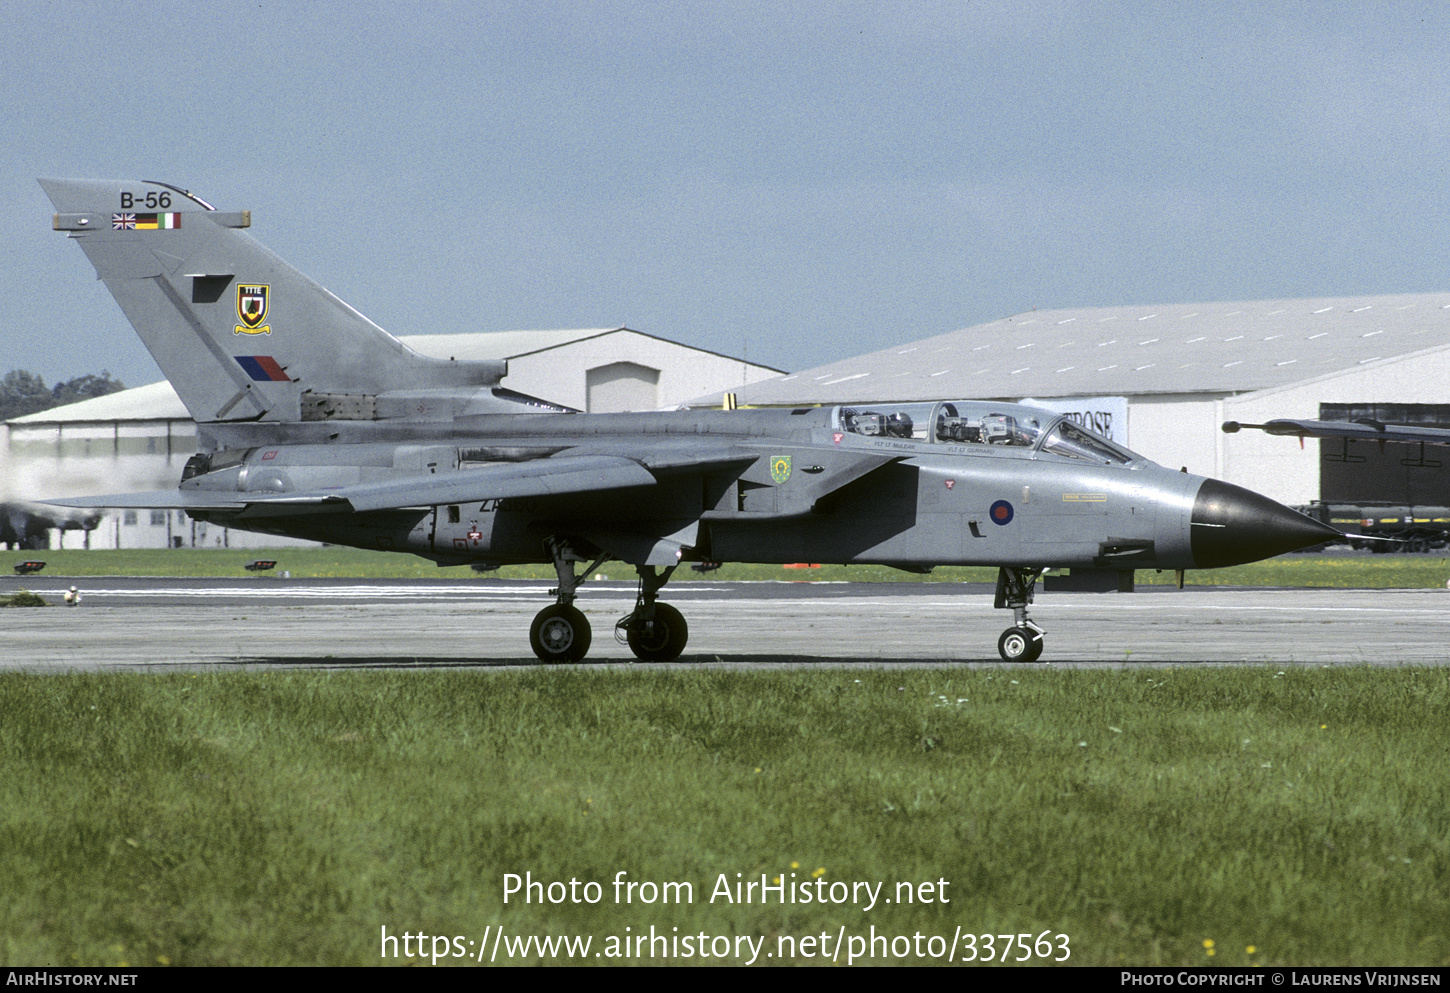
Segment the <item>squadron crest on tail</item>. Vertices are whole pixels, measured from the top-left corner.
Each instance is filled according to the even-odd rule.
[[[242,322],[233,329],[238,334],[271,334],[271,327],[263,323],[267,315],[269,286],[262,284],[238,284],[236,297],[238,319]]]

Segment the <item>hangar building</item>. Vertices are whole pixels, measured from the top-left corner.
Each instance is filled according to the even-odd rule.
[[[1224,434],[1222,422],[1262,423],[1272,418],[1370,417],[1450,425],[1450,293],[1033,311],[914,342],[906,342],[810,370],[761,381],[736,392],[741,404],[784,406],[976,398],[1035,402],[1056,410],[1080,412],[1084,420],[1156,462],[1238,483],[1290,505],[1304,505],[1321,496],[1321,468],[1344,463],[1343,442],[1306,443],[1253,431]],[[1439,494],[1438,505],[1450,504],[1450,479],[1423,485],[1438,459],[1402,450],[1387,460],[1388,472],[1405,476],[1405,489]],[[697,402],[706,407],[720,401],[714,394]]]
[[[749,383],[780,374],[778,370],[624,328],[401,336],[400,340],[424,355],[462,360],[506,359],[510,367],[501,385],[516,391],[591,412],[647,410],[680,405],[706,392],[738,390]],[[10,420],[0,450],[0,500],[37,500],[45,496],[81,495],[169,488],[176,485],[186,461],[196,450],[196,426],[169,383],[165,381]],[[182,511],[129,511],[106,517],[94,534],[67,537],[53,530],[52,545],[88,543],[88,547],[265,547],[312,543],[225,529],[190,520]]]

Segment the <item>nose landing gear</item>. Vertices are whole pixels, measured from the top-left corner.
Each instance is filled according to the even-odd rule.
[[[1009,608],[1013,610],[1015,624],[1000,636],[998,644],[999,653],[1003,660],[1012,663],[1031,663],[1037,661],[1043,650],[1045,629],[1028,618],[1026,609],[1033,601],[1036,581],[1043,569],[1000,567],[994,603],[997,609]]]

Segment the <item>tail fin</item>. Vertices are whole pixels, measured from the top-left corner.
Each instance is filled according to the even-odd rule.
[[[386,419],[394,408],[413,410],[419,391],[465,400],[481,387],[495,387],[507,370],[506,362],[451,362],[418,355],[341,300],[270,252],[242,230],[250,226],[250,212],[224,213],[184,190],[157,182],[119,182],[40,179],[56,210],[53,226],[75,238],[196,421],[289,421],[335,419]]]

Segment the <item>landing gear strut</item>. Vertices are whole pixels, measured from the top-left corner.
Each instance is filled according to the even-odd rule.
[[[998,645],[999,653],[1004,661],[1018,663],[1034,663],[1041,655],[1045,630],[1027,617],[1027,606],[1033,602],[1036,581],[1043,569],[1000,567],[994,603],[995,608],[1009,608],[1013,610],[1015,624],[1001,635]]]
[[[653,566],[636,566],[641,582],[635,609],[616,623],[615,639],[627,644],[636,657],[644,661],[672,661],[681,654],[688,640],[688,627],[681,613],[669,604],[656,602],[658,593],[674,572],[676,566],[670,566],[661,572]]]
[[[592,632],[587,617],[572,605],[578,588],[590,574],[610,557],[603,553],[578,577],[574,571],[574,563],[583,560],[566,540],[552,537],[545,541],[559,580],[559,587],[549,592],[556,597],[556,603],[539,611],[531,625],[530,644],[537,657],[546,662],[577,662],[585,657],[592,641]]]
[[[568,539],[552,536],[544,543],[558,576],[559,586],[549,592],[556,597],[556,603],[539,611],[531,625],[530,642],[534,653],[544,662],[578,662],[586,656],[592,640],[591,627],[585,615],[572,605],[579,587],[601,565],[612,557],[607,553],[600,554],[579,576],[575,572],[575,563],[586,560]],[[653,566],[635,566],[641,581],[635,609],[616,623],[616,639],[627,644],[636,657],[644,661],[671,661],[682,653],[688,638],[688,626],[677,608],[657,601],[658,593],[673,575],[676,565],[660,570]]]

